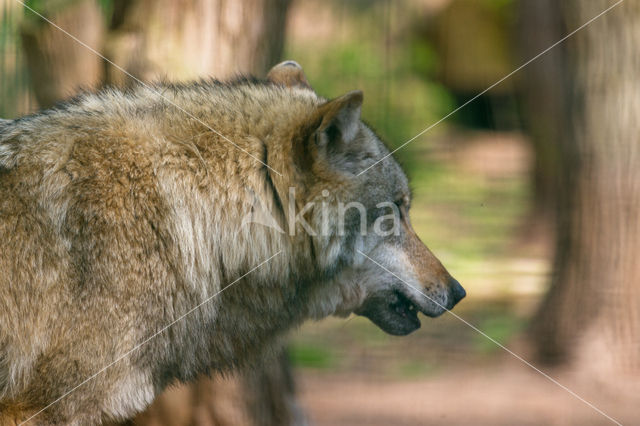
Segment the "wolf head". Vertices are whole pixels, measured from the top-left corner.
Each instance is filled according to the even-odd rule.
[[[320,104],[295,149],[295,160],[306,178],[305,186],[313,204],[308,210],[308,229],[313,231],[312,243],[317,262],[322,265],[329,281],[326,285],[333,296],[339,298],[332,313],[342,315],[353,312],[365,316],[387,333],[404,336],[420,327],[418,311],[433,318],[450,309],[465,296],[465,290],[447,271],[441,263],[416,235],[409,218],[411,196],[406,175],[385,146],[370,128],[361,121],[362,92],[354,91]],[[300,66],[291,60],[273,68],[267,77],[274,83],[306,90],[311,90]]]

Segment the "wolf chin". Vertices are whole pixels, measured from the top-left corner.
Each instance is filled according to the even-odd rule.
[[[406,176],[380,139],[359,118],[364,95],[358,90],[329,101],[312,91],[299,65],[290,60],[273,68],[265,80],[241,79],[231,82],[206,81],[189,84],[141,86],[127,92],[111,89],[84,95],[42,112],[0,124],[0,423],[20,422],[37,413],[34,422],[48,424],[92,424],[129,418],[143,409],[173,381],[187,381],[204,372],[222,372],[251,365],[270,354],[282,334],[306,320],[353,313],[366,316],[389,334],[405,335],[420,327],[418,312],[434,317],[449,309],[465,295],[462,288],[413,232],[408,215],[411,199]],[[278,232],[276,227],[243,221],[258,199],[283,230],[293,223],[297,232]],[[377,217],[396,214],[399,232],[374,232]],[[315,206],[334,211],[350,203],[364,206],[364,217],[357,208],[344,210],[341,224]],[[291,202],[301,216],[291,219]],[[327,232],[308,233],[307,225]]]

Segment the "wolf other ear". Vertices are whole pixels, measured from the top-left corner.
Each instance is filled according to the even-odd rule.
[[[268,80],[276,84],[282,85],[286,87],[298,87],[311,89],[301,66],[296,61],[288,60],[274,66],[267,75],[267,80]]]

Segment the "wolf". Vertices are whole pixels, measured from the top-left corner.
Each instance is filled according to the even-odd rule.
[[[405,335],[420,327],[418,312],[434,318],[464,298],[466,292],[415,234],[408,219],[411,200],[407,177],[377,135],[361,121],[362,92],[354,91],[328,101],[312,90],[299,64],[289,60],[274,67],[264,80],[243,77],[226,83],[213,80],[182,84],[144,84],[124,92],[113,88],[81,95],[46,111],[0,123],[0,422],[10,424],[28,420],[43,424],[93,424],[129,418],[149,405],[162,390],[175,381],[189,381],[201,374],[248,368],[273,353],[285,332],[307,320],[334,315],[362,314],[389,334]],[[278,226],[245,219],[257,214],[257,204]]]

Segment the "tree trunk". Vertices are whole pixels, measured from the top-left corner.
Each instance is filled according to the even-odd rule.
[[[567,114],[566,107],[566,85],[564,75],[566,52],[565,45],[561,44],[524,68],[516,77],[516,89],[523,125],[532,142],[535,156],[531,178],[531,186],[534,194],[533,213],[536,218],[548,220],[554,212],[559,174],[558,165],[559,148],[562,143],[564,126]],[[518,4],[518,21],[516,35],[518,51],[521,63],[531,59],[563,37],[566,32],[565,27],[560,11],[560,5],[557,0],[521,0]]]
[[[144,81],[151,81],[166,78],[172,81],[188,80],[205,76],[224,78],[240,73],[263,76],[280,58],[283,46],[285,21],[289,0],[117,0],[115,4],[115,11],[106,45],[106,56],[136,77]],[[131,84],[131,78],[107,63],[107,83],[122,85]]]
[[[568,60],[565,75],[569,88],[570,113],[559,155],[558,222],[557,251],[551,288],[534,323],[534,337],[540,359],[553,363],[570,360],[598,364],[597,369],[638,374],[640,370],[640,263],[636,260],[640,249],[640,89],[640,2],[626,1],[567,41]],[[569,29],[575,28],[613,4],[605,0],[582,1],[572,0],[563,3],[563,13]]]
[[[27,61],[31,84],[37,101],[41,108],[48,108],[58,101],[72,96],[82,89],[90,90],[99,87],[102,77],[102,60],[88,49],[77,42],[30,11],[25,9],[26,15],[21,30],[22,43]],[[72,1],[64,1],[52,2],[57,8],[46,7],[38,11],[64,29],[94,49],[100,51],[104,34],[103,16],[96,0],[82,0]]]

